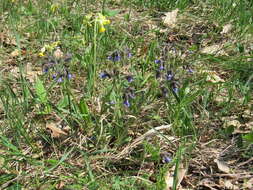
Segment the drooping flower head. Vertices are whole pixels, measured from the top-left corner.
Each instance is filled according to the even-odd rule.
[[[105,17],[105,16],[100,13],[98,13],[95,20],[98,24],[99,28],[99,32],[103,33],[104,31],[105,33],[105,29],[106,30],[104,26],[110,24],[110,20]]]

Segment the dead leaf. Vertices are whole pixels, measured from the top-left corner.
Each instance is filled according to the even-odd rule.
[[[55,138],[58,138],[64,135],[67,135],[67,133],[62,130],[63,129],[58,128],[56,123],[47,123],[46,126],[46,128],[50,130],[51,132],[51,136]]]
[[[223,45],[217,44],[209,46],[203,48],[200,52],[204,54],[212,54],[212,55],[216,54],[221,50],[222,46]]]
[[[253,121],[249,121],[251,122],[248,122],[245,124],[248,129],[253,130]]]
[[[214,161],[217,165],[218,169],[223,172],[229,174],[230,173],[230,169],[228,165],[224,162],[217,159],[214,160]]]
[[[171,168],[167,173],[165,177],[166,186],[166,190],[169,190],[173,188],[173,184],[175,171],[175,166]],[[180,163],[178,168],[177,175],[177,182],[176,186],[178,187],[183,179],[187,172],[187,170],[182,163]]]
[[[222,30],[221,34],[225,34],[231,31],[232,27],[232,24],[227,24],[223,26],[223,30]]]
[[[225,127],[233,126],[238,128],[242,125],[241,124],[238,120],[233,120],[225,122],[225,126],[224,124]]]
[[[61,48],[57,48],[54,52],[54,57],[57,59],[63,58],[64,54],[63,53],[60,49]]]
[[[62,181],[61,181],[56,185],[56,189],[59,190],[63,189],[65,185],[66,184]]]
[[[225,180],[224,185],[226,189],[237,190],[239,190],[239,187],[233,184],[232,183],[230,180]]]
[[[20,53],[19,49],[16,49],[10,53],[11,58],[12,57],[16,57],[20,55]]]
[[[35,68],[32,63],[27,63],[26,68],[26,76],[30,82],[32,82],[36,81],[38,75],[42,74],[41,68]]]
[[[209,82],[213,83],[226,82],[221,78],[220,78],[218,74],[216,74],[218,73],[214,71],[204,70],[200,72],[208,75],[207,76],[206,81]]]
[[[176,9],[170,12],[167,12],[163,18],[162,17],[163,21],[163,23],[166,27],[167,26],[171,28],[174,28],[176,24],[177,20],[177,16],[179,9]]]
[[[19,76],[19,72],[20,72],[18,67],[13,67],[10,71],[10,72],[14,77],[18,77]]]
[[[4,43],[11,46],[17,46],[16,39],[14,39],[11,35],[7,35],[11,32],[7,30],[8,31],[1,32],[0,35],[0,42],[3,43]]]
[[[210,179],[204,178],[206,179],[201,180],[198,185],[199,186],[203,186],[209,188],[211,190],[218,190],[214,187],[217,187],[217,184],[216,184],[212,181]]]
[[[245,182],[243,186],[244,186],[245,190],[246,188],[250,189],[253,189],[253,178]]]

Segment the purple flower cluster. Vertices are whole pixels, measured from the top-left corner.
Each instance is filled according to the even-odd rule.
[[[121,60],[121,56],[119,52],[120,51],[117,51],[113,52],[109,57],[108,55],[108,60],[112,61],[113,62],[117,62]]]
[[[178,86],[178,82],[176,81],[174,72],[172,70],[168,70],[166,69],[164,61],[156,58],[155,63],[157,66],[156,74],[156,78],[159,78],[164,77],[162,78],[163,80],[161,81],[165,81],[165,84],[169,84],[170,88],[174,94],[178,94],[179,91]],[[167,97],[168,95],[168,91],[167,87],[162,85],[161,90],[164,97]]]
[[[187,71],[187,72],[191,74],[194,73],[194,70],[189,67],[191,66],[187,65],[182,67]]]
[[[52,74],[52,78],[59,83],[63,82],[65,78],[69,80],[73,78],[73,76],[69,71],[68,67],[66,65],[67,62],[71,61],[71,56],[72,55],[68,54],[64,57],[66,58],[59,59],[55,59],[55,58],[50,56],[43,65],[43,67],[42,69],[44,73],[48,73]]]
[[[108,56],[107,59],[113,62],[118,62],[124,58],[129,59],[133,56],[129,48],[127,48],[123,51],[117,51],[119,50],[112,52],[114,53],[110,53],[112,54]]]
[[[132,53],[130,51],[127,47],[125,51],[115,51],[110,55],[106,58],[110,61],[115,62],[113,63],[118,62],[122,60],[122,58],[130,59],[132,57]],[[135,98],[134,89],[130,87],[129,87],[127,88],[126,88],[124,93],[123,94],[123,105],[127,106],[125,107],[129,107],[131,106],[130,101]],[[109,79],[115,77],[119,77],[120,73],[117,69],[115,69],[111,72],[105,71],[100,72],[99,74],[99,78],[104,79],[108,78]],[[125,81],[128,81],[129,84],[133,82],[135,77],[130,74],[131,75],[124,75],[123,73]]]
[[[130,107],[131,106],[130,101],[130,99],[134,99],[135,97],[134,89],[130,87],[126,89],[124,94],[123,97],[123,103],[126,107]]]

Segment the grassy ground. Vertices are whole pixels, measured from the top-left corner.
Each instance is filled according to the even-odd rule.
[[[63,189],[68,190],[75,189],[132,189],[253,189],[253,158],[253,107],[252,95],[253,61],[253,3],[249,0],[191,0],[172,1],[164,0],[57,0],[53,1],[35,0],[1,0],[0,5],[0,184],[0,189]],[[173,27],[163,23],[163,17],[169,12],[179,8]]]

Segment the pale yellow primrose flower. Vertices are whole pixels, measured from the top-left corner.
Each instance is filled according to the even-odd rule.
[[[41,52],[37,55],[40,57],[44,57],[46,55],[42,52]]]
[[[41,57],[45,56],[45,52],[48,51],[50,52],[54,50],[52,49],[54,49],[58,46],[60,42],[59,41],[55,41],[57,42],[54,42],[50,44],[45,44],[41,49],[38,55]]]
[[[53,13],[55,13],[59,7],[59,5],[57,4],[52,4],[50,8]]]
[[[106,17],[100,13],[99,12],[96,18],[96,22],[98,23],[99,27],[99,32],[105,32],[105,28],[104,25],[106,25],[110,24],[110,20],[108,19],[106,19]]]
[[[88,26],[92,26],[91,22],[92,14],[89,14],[85,16],[83,20],[83,24],[87,24]]]

